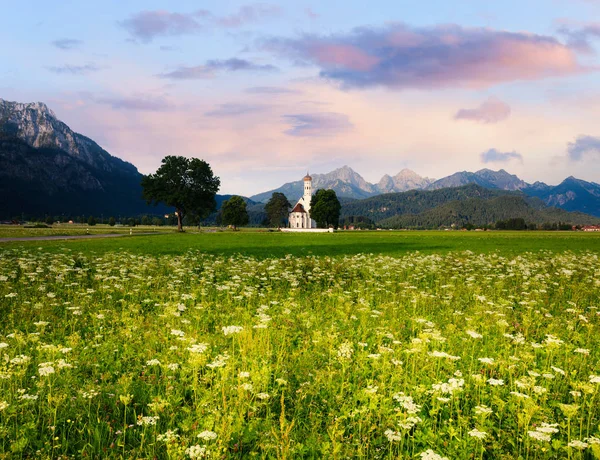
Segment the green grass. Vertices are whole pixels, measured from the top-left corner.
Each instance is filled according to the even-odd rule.
[[[361,253],[399,256],[416,251],[424,253],[446,253],[450,251],[470,250],[479,253],[498,252],[509,255],[520,254],[529,251],[551,250],[556,251],[600,251],[600,233],[568,232],[443,232],[439,231],[405,232],[400,231],[340,232],[333,234],[296,234],[273,232],[243,232],[193,233],[125,237],[110,239],[0,243],[0,248],[40,248],[46,251],[60,251],[65,248],[84,253],[104,253],[117,250],[141,254],[181,254],[189,250],[197,250],[207,254],[222,255],[241,254],[260,258],[271,257],[282,257],[290,254],[298,256],[307,255],[323,256],[350,255]]]
[[[64,236],[94,234],[129,234],[130,230],[134,233],[160,232],[164,233],[176,231],[176,227],[136,226],[138,227],[120,226],[112,226],[99,224],[94,226],[90,226],[83,224],[55,224],[46,228],[27,228],[27,226],[9,225],[0,225],[0,238],[13,238],[32,237],[55,236]]]

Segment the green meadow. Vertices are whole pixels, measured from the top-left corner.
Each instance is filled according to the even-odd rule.
[[[121,459],[319,459],[600,459],[600,235],[574,232],[340,232],[333,234],[286,234],[266,231],[197,233],[137,235],[105,239],[0,243],[0,459]]]
[[[5,243],[0,243],[0,248],[40,248],[45,251],[57,252],[66,249],[86,254],[116,251],[129,251],[142,254],[182,254],[191,250],[216,255],[228,255],[239,254],[256,257],[281,257],[291,254],[297,256],[317,255],[322,256],[349,255],[362,253],[400,256],[411,252],[436,253],[469,250],[480,253],[499,252],[503,254],[519,254],[530,251],[548,250],[557,251],[600,251],[600,233],[587,232],[523,232],[397,231],[348,231],[331,234],[296,234],[253,229],[236,232],[210,229],[200,232],[192,228],[183,234],[174,234],[172,228],[164,229],[157,226],[158,230],[169,234],[126,236],[114,239],[40,241]],[[46,236],[49,229],[20,229],[11,236]],[[153,232],[154,227],[140,227],[135,230],[139,233]],[[75,229],[75,233],[61,234],[85,234],[85,229]],[[121,228],[113,231],[129,233]],[[35,230],[41,230],[36,235]]]

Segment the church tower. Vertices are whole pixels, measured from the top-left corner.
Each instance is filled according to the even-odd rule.
[[[307,172],[307,174],[304,178],[304,192],[303,197],[304,207],[308,214],[309,212],[310,214],[310,204],[312,196],[312,178]]]

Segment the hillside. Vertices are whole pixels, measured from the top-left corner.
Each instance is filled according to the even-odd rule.
[[[538,200],[512,194],[488,198],[471,198],[461,201],[455,200],[418,213],[403,214],[382,220],[378,223],[384,228],[437,228],[443,226],[453,226],[461,227],[467,224],[478,226],[493,224],[501,220],[506,220],[512,218],[523,218],[525,222],[537,224],[565,222],[576,225],[599,224],[600,219],[585,214],[569,212],[558,208],[546,207]]]
[[[73,131],[65,124],[43,103],[22,104],[0,100],[0,213],[2,218],[25,215],[37,216],[46,214],[72,216],[81,214],[112,215],[161,214],[170,210],[164,206],[154,207],[147,206],[141,195],[141,175],[133,165],[111,155],[90,139]]]
[[[410,214],[418,214],[451,201],[463,201],[474,198],[488,199],[515,193],[505,191],[489,189],[474,184],[470,184],[465,186],[431,191],[412,191],[380,195],[366,199],[354,201],[346,204],[342,207],[341,216],[344,217],[353,215],[358,216],[364,216],[376,222],[399,215]]]

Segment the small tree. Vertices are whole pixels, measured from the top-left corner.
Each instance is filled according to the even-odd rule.
[[[114,226],[116,225],[116,221],[114,217],[111,216],[109,219],[109,226],[113,227]]]
[[[89,216],[88,221],[87,219],[87,224],[90,226],[94,226],[98,223],[97,222],[94,216]]]
[[[267,215],[268,219],[270,225],[280,227],[282,223],[288,215],[291,205],[288,200],[286,196],[282,193],[278,192],[274,192],[271,198],[265,206],[265,211]]]
[[[337,227],[340,217],[341,205],[334,190],[319,189],[311,199],[310,212],[311,218],[315,220],[319,228],[325,228],[329,226]]]
[[[246,207],[246,202],[239,196],[233,196],[228,200],[224,201],[221,208],[222,220],[225,225],[232,225],[235,230],[239,226],[247,225],[249,221],[248,213]]]
[[[219,189],[220,181],[218,177],[214,176],[210,165],[204,161],[196,158],[190,159],[180,156],[167,156],[162,161],[160,168],[153,174],[143,176],[141,184],[143,188],[143,196],[149,203],[157,204],[161,202],[176,209],[178,230],[183,232],[183,219],[187,214],[195,215],[202,219],[216,210],[215,196]]]
[[[52,216],[46,216],[45,223],[49,225],[52,225],[54,222],[54,220]]]
[[[147,226],[151,225],[152,222],[150,217],[146,215],[144,215],[141,220],[141,225]]]

